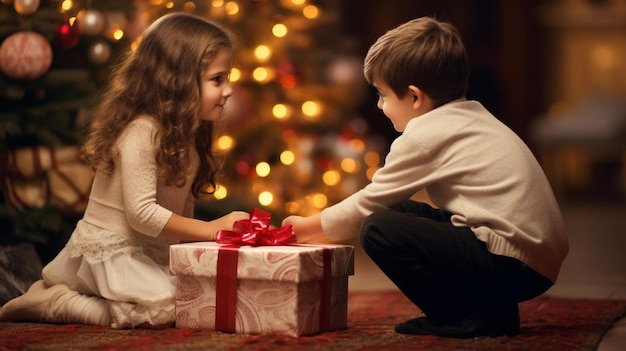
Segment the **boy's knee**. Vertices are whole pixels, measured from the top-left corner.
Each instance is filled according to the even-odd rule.
[[[386,224],[385,223],[388,218],[387,211],[379,211],[373,213],[366,217],[362,223],[360,230],[360,241],[363,248],[367,252],[375,247],[379,247],[383,234],[383,229]]]

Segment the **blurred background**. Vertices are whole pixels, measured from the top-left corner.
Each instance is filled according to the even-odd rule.
[[[3,178],[0,196],[0,246],[33,243],[43,263],[52,259],[64,244],[85,207],[93,175],[91,169],[80,162],[77,151],[101,91],[121,52],[136,45],[142,30],[161,15],[175,11],[190,12],[224,24],[237,35],[238,47],[231,79],[235,92],[229,103],[214,149],[225,158],[225,170],[214,197],[198,200],[196,216],[209,219],[235,209],[262,208],[272,213],[278,224],[288,214],[310,215],[344,198],[366,184],[374,171],[383,164],[385,155],[396,132],[376,105],[376,93],[362,78],[362,62],[368,47],[383,33],[408,20],[427,14],[453,23],[461,32],[472,65],[468,98],[478,100],[529,144],[544,168],[561,203],[608,204],[613,211],[623,204],[626,184],[624,128],[626,121],[626,0],[549,0],[539,1],[457,0],[421,1],[383,0],[134,0],[0,0],[0,172]]]

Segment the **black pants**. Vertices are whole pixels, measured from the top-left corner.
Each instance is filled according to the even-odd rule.
[[[431,319],[444,322],[455,322],[481,310],[504,308],[535,297],[543,293],[552,285],[551,281],[525,265],[517,259],[493,254],[488,251],[485,243],[477,239],[468,227],[454,227],[450,221],[451,214],[420,202],[408,201],[395,209],[376,212],[367,217],[361,228],[361,242],[365,251],[387,276],[397,285],[399,289]]]

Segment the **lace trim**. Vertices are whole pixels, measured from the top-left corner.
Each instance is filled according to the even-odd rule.
[[[111,326],[117,329],[132,328],[146,324],[157,327],[175,323],[175,301],[172,297],[158,304],[150,306],[145,306],[133,303],[123,302],[109,301],[109,309],[111,314],[112,320]]]
[[[105,261],[119,253],[125,253],[140,252],[150,257],[158,264],[167,265],[169,260],[169,245],[172,243],[139,234],[129,235],[117,233],[103,229],[82,220],[78,222],[76,228],[68,242],[66,247],[71,257],[83,257],[90,263],[96,263]]]

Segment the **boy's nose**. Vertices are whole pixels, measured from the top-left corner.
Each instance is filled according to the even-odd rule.
[[[383,103],[382,98],[378,98],[377,103],[376,105],[378,109],[383,110]]]

